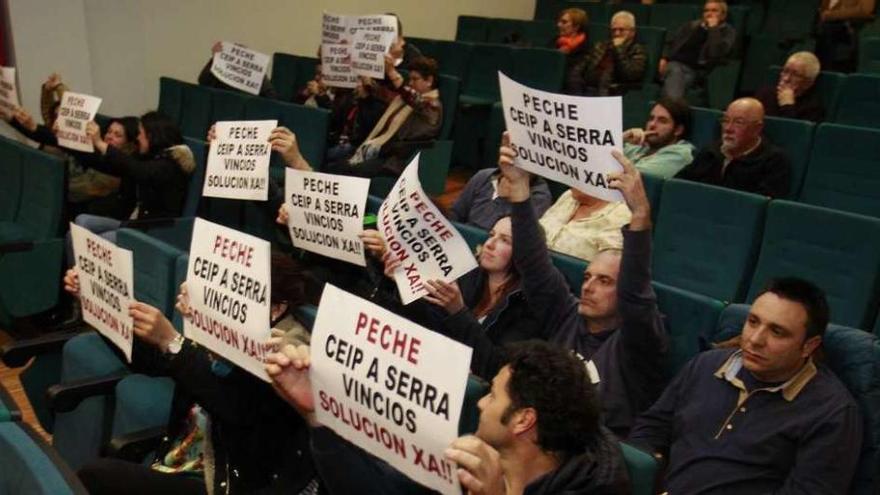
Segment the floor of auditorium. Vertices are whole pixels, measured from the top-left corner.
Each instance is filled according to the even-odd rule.
[[[41,428],[25,395],[18,376],[24,368],[10,369],[0,362],[0,383],[6,389],[16,402],[23,415],[23,420],[33,427],[50,442],[52,436]],[[444,210],[448,210],[466,183],[471,172],[463,169],[453,169],[448,176],[445,193],[436,198],[437,205]],[[0,347],[11,338],[8,334],[0,330]]]

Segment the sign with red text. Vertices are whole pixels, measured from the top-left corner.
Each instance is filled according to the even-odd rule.
[[[86,152],[94,152],[93,141],[86,135],[86,126],[88,122],[93,120],[103,99],[96,97],[67,91],[63,94],[56,121],[58,128],[56,135],[60,146]]]
[[[361,266],[366,266],[363,245],[358,235],[363,231],[363,221],[370,180],[365,178],[352,177],[286,168],[285,197],[289,215],[288,226],[292,242],[295,247]]]
[[[353,72],[350,50],[350,45],[340,44],[325,44],[321,45],[321,68],[322,82],[327,86],[341,88],[356,88],[358,81],[358,76]]]
[[[128,362],[131,362],[133,339],[133,320],[129,313],[129,307],[133,299],[133,263],[132,252],[121,248],[78,225],[71,223],[70,228],[76,269],[79,280],[80,292],[79,296],[84,321],[106,337],[123,352]]]
[[[461,494],[455,464],[444,459],[444,451],[458,435],[458,425],[473,350],[466,346],[411,322],[379,306],[327,284],[324,289],[312,333],[310,376],[317,420],[350,442],[379,458],[416,481],[443,494]]]
[[[213,57],[211,71],[214,76],[227,85],[251,94],[258,95],[269,66],[270,56],[247,48],[238,44],[227,42],[221,42],[222,47],[220,51],[215,53]]]
[[[277,127],[277,119],[264,121],[222,121],[215,124],[215,139],[210,143],[203,192],[204,196],[234,199],[267,200],[271,147],[269,143],[269,136],[272,130]]]
[[[17,92],[16,77],[15,73],[16,71],[14,67],[4,67],[0,66],[0,116],[6,119],[10,119],[14,111],[20,104]]]
[[[385,78],[385,55],[389,50],[396,37],[395,33],[385,32],[377,32],[365,30],[360,30],[355,33],[352,46],[354,55],[351,61],[353,71],[358,75],[379,79]]]
[[[394,271],[394,278],[403,304],[408,304],[426,295],[425,282],[431,280],[453,281],[477,267],[477,263],[467,242],[441,213],[421,187],[418,175],[419,155],[416,156],[401,175],[380,207],[378,228],[385,241],[386,249],[400,260],[402,264]]]
[[[191,317],[184,319],[184,335],[222,357],[265,381],[269,381],[263,366],[264,359],[272,349],[267,344],[270,334],[270,298],[271,290],[270,267],[270,242],[196,217],[194,224],[187,271],[186,281]]]
[[[562,95],[533,89],[516,82],[499,72],[499,81],[506,128],[510,134],[511,146],[516,155],[515,165],[530,172],[575,188],[589,195],[608,201],[623,201],[620,191],[608,187],[608,175],[622,171],[622,167],[610,153],[615,149],[622,150],[622,97],[586,97]]]

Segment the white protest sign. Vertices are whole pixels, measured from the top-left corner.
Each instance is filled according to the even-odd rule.
[[[20,106],[17,91],[15,71],[15,67],[4,67],[0,66],[0,115],[7,119],[11,117],[16,107]]]
[[[133,299],[133,265],[132,252],[121,248],[80,226],[71,222],[70,226],[76,269],[79,278],[80,298],[84,321],[106,337],[124,353],[128,362],[131,362],[133,339],[133,320],[129,313],[129,307]]]
[[[397,25],[397,18],[392,15],[364,15],[360,16],[348,16],[347,23],[348,33],[351,38],[359,31],[367,31],[377,33],[389,33],[392,35],[391,39],[394,40],[398,36]]]
[[[395,34],[386,32],[374,32],[366,30],[360,30],[355,33],[353,40],[353,56],[351,60],[352,69],[358,75],[381,79],[385,78],[385,61],[384,56],[389,50],[395,39]]]
[[[374,304],[327,284],[324,289],[311,338],[311,355],[310,376],[317,420],[350,442],[378,457],[419,483],[445,494],[460,494],[456,466],[444,458],[444,451],[456,437],[472,352],[470,348],[400,317]]]
[[[86,134],[86,124],[93,120],[101,103],[102,99],[97,97],[70,92],[65,92],[62,97],[57,120],[58,128],[57,137],[59,145],[72,149],[87,152],[94,152],[93,143]]]
[[[348,16],[335,14],[324,12],[322,20],[322,44],[337,44],[348,43],[350,40],[347,33]]]
[[[186,280],[191,316],[184,319],[184,335],[261,379],[269,381],[263,367],[264,357],[273,350],[265,344],[270,336],[270,296],[271,290],[270,267],[270,242],[196,217],[193,229]]]
[[[611,154],[612,150],[622,148],[622,97],[585,97],[561,95],[533,89],[518,83],[499,72],[499,80],[506,127],[510,134],[511,147],[516,154],[515,163],[518,167],[546,178],[566,184],[592,196],[608,201],[623,201],[620,191],[608,188],[608,174],[621,171],[622,167]]]
[[[277,127],[277,119],[264,121],[222,121],[215,124],[215,138],[210,144],[203,190],[203,196],[236,199],[267,200],[271,147],[269,143],[269,136],[272,130]]]
[[[288,227],[292,242],[295,247],[362,266],[366,266],[362,242],[358,236],[363,230],[363,221],[370,180],[365,178],[353,177],[298,170],[286,168],[285,195],[289,214]]]
[[[211,70],[212,74],[224,83],[242,91],[256,95],[260,93],[262,84],[269,65],[270,56],[244,47],[240,45],[228,42],[221,42],[222,50],[214,54]]]
[[[343,44],[322,44],[321,49],[321,68],[322,80],[324,84],[330,87],[343,88],[356,88],[358,81],[358,77],[352,69],[351,46]]]
[[[417,155],[404,171],[382,204],[379,211],[379,230],[385,241],[386,248],[403,262],[393,273],[403,304],[408,304],[427,294],[424,282],[438,279],[450,283],[478,266],[476,261],[466,241],[442,214],[424,192],[418,178],[419,155]]]

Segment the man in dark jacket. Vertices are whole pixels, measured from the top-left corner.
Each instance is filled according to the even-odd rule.
[[[625,94],[627,90],[641,86],[647,65],[647,54],[645,46],[635,40],[636,34],[635,16],[627,11],[619,11],[612,17],[610,25],[611,40],[597,42],[592,48],[583,74],[585,86],[585,94],[604,96]]]
[[[491,391],[479,401],[480,417],[477,433],[456,439],[447,451],[447,457],[457,463],[459,480],[468,493],[494,494],[521,493],[530,495],[570,493],[597,495],[629,493],[629,485],[621,451],[616,439],[599,424],[600,413],[595,392],[583,363],[568,352],[541,341],[527,341],[511,347],[503,367],[492,381]],[[300,412],[312,426],[312,451],[325,487],[332,495],[371,493],[393,494],[412,493],[428,493],[427,489],[415,488],[381,462],[349,444],[316,422],[308,377],[309,348],[288,346],[269,358],[267,369],[279,394]],[[338,476],[340,466],[344,466],[346,476]]]
[[[757,90],[755,97],[763,104],[766,115],[819,122],[824,121],[825,113],[823,101],[815,85],[816,80],[822,68],[819,61],[813,53],[802,51],[791,55],[783,67],[776,85],[767,85]]]
[[[678,173],[675,177],[684,179],[763,195],[775,198],[783,198],[788,194],[790,186],[791,167],[789,159],[781,149],[775,146],[762,136],[764,113],[761,103],[753,98],[742,98],[730,103],[721,120],[722,132],[722,140],[700,150],[693,162]]]
[[[680,98],[684,96],[687,89],[705,76],[708,71],[729,55],[736,37],[736,31],[730,24],[726,23],[727,5],[724,0],[710,0],[705,3],[702,19],[692,21],[684,25],[668,39],[658,66],[659,74],[664,81],[663,93],[667,96]]]

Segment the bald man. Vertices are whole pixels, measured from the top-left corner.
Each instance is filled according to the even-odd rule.
[[[742,98],[730,103],[721,119],[721,140],[700,150],[692,163],[679,172],[675,177],[763,195],[773,198],[784,198],[789,193],[791,169],[789,159],[781,149],[775,146],[762,136],[764,117],[764,110],[761,102],[753,98]]]
[[[768,85],[761,88],[756,92],[755,97],[763,103],[766,115],[820,122],[825,119],[825,111],[823,101],[816,87],[815,82],[821,70],[821,65],[817,57],[811,52],[803,51],[790,55],[779,75],[776,85]]]

